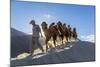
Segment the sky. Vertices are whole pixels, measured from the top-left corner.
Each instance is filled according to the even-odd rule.
[[[66,4],[62,4],[52,3],[48,3],[32,2],[26,2],[14,1],[12,0],[11,3],[11,27],[12,27],[23,32],[28,33],[28,34],[32,32],[31,29],[31,25],[29,23],[33,18],[36,22],[36,24],[41,25],[42,22],[45,21],[49,24],[53,22],[57,23],[59,21],[63,22],[61,23],[66,23],[67,25],[70,24],[72,28],[75,27],[76,27],[78,35],[78,37],[85,40],[84,38],[86,37],[86,38],[90,36],[93,36],[91,37],[90,38],[94,38],[93,39],[95,38],[93,37],[95,34],[95,8],[94,6],[86,5],[82,5]]]

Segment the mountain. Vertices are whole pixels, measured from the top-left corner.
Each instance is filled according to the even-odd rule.
[[[66,63],[82,62],[96,61],[95,60],[95,43],[93,43],[85,41],[78,41],[76,42],[75,42],[67,44],[67,45],[71,45],[73,46],[69,48],[71,49],[67,49],[66,50],[67,46],[63,49],[58,49],[56,52],[56,50],[49,53],[41,54],[39,54],[44,56],[37,57],[40,55],[33,56],[35,57],[29,56],[25,57],[27,58],[21,59],[12,60],[11,63],[12,66],[23,66],[32,65],[36,65],[51,64]],[[25,53],[24,54],[25,56]]]
[[[11,28],[11,58],[17,58],[19,56],[24,55],[24,58],[25,59],[19,59],[11,60],[11,65],[14,66],[18,66],[31,65],[46,64],[50,64],[65,63],[80,62],[95,61],[95,43],[84,41],[79,40],[75,42],[68,43],[64,44],[67,45],[62,49],[56,48],[58,49],[54,49],[47,53],[41,54],[42,53],[35,55],[37,56],[31,57],[33,56],[28,56],[29,55],[28,51],[29,53],[29,46],[31,39],[31,35],[27,35],[27,34],[17,30],[13,28]],[[26,58],[25,55],[26,55],[27,55]]]
[[[26,33],[19,31],[13,28],[11,28],[11,36],[19,36],[28,35]]]
[[[32,35],[27,35],[27,34],[17,30],[13,28],[11,28],[11,58],[14,57],[15,57],[21,53],[25,52],[29,52],[29,47],[31,36]]]

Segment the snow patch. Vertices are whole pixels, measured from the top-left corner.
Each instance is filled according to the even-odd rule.
[[[23,53],[19,55],[15,58],[17,59],[20,60],[18,59],[23,59],[30,55],[29,53]]]

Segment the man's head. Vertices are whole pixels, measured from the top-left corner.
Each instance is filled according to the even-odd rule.
[[[35,20],[31,20],[30,24],[35,25]]]

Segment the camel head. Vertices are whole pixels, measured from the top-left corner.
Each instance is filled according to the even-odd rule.
[[[41,25],[43,30],[48,28],[46,27],[48,26],[46,22],[44,20],[44,23],[43,21]]]
[[[60,21],[58,21],[57,24],[58,26],[62,26],[62,22]]]
[[[73,28],[73,31],[76,32],[76,28]]]

